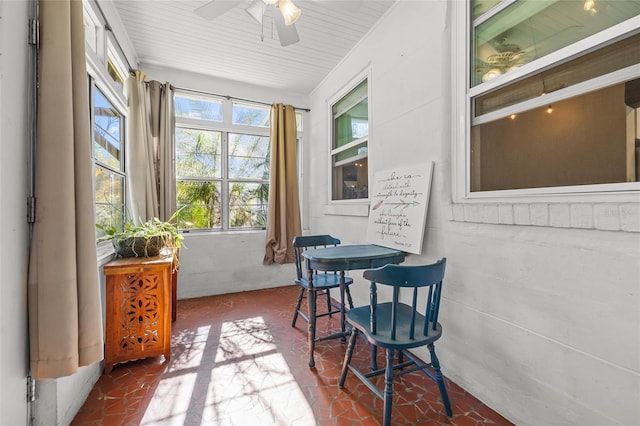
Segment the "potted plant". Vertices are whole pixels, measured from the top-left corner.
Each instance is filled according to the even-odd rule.
[[[114,226],[104,226],[97,223],[96,227],[104,232],[104,235],[97,240],[99,241],[111,240],[113,244],[116,252],[116,257],[151,257],[159,255],[162,249],[167,249],[173,254],[177,254],[182,245],[183,236],[178,231],[174,222],[177,212],[167,221],[162,221],[155,217],[147,221],[136,223],[132,220],[127,220],[122,230],[118,229]]]

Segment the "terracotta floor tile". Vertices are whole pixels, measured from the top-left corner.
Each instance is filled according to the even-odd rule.
[[[150,358],[116,365],[110,374],[101,376],[71,425],[215,425],[252,426],[275,425],[366,426],[381,425],[383,403],[350,371],[342,390],[337,385],[347,344],[336,339],[317,342],[315,353],[316,369],[308,369],[307,323],[299,317],[295,328],[290,327],[298,288],[291,286],[280,288],[177,301],[177,321],[172,324],[172,353],[169,361],[162,357]],[[446,418],[437,385],[425,376],[410,374],[394,381],[393,425],[511,425],[508,421],[452,382],[446,380],[454,416]],[[360,338],[353,356],[353,363],[365,369],[370,365],[370,347]],[[318,320],[318,336],[339,329],[339,315]],[[379,350],[377,356],[379,367],[384,367],[384,352]],[[377,381],[381,387],[384,380],[381,376]],[[446,358],[440,361],[446,367]]]

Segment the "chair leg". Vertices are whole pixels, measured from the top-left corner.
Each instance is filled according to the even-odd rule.
[[[435,348],[433,344],[427,345],[430,352],[431,359],[431,363],[434,369],[437,384],[439,388],[447,416],[450,417],[452,416],[452,411],[445,384],[441,371],[439,361],[437,357],[435,352]]]
[[[339,381],[339,388],[343,388],[347,373],[348,369],[355,347],[356,340],[358,331],[353,327],[352,330],[344,360],[340,378]]]
[[[293,318],[292,323],[292,327],[295,327],[301,305],[302,300],[304,296],[305,288],[301,286],[297,300]]]
[[[384,403],[383,422],[383,426],[391,426],[392,398],[393,400],[393,371],[394,349],[387,348],[386,353],[385,383],[384,394]]]
[[[332,316],[332,312],[331,301],[330,290],[328,289],[326,289],[325,293],[326,295],[327,309],[329,313],[329,317],[331,318]]]
[[[309,317],[308,330],[309,349],[310,355],[309,367],[312,368],[315,366],[314,353],[315,345],[316,323],[316,300],[317,292],[313,290],[308,290],[307,294],[308,308]]]
[[[346,286],[346,289],[345,289],[349,306],[350,309],[353,309],[354,307],[353,301],[352,298],[350,291],[349,286]]]
[[[339,288],[340,294],[340,317],[341,331],[342,335],[341,340],[343,342],[345,341],[346,321],[345,294],[345,293],[348,288],[344,283],[345,281],[344,271],[340,272],[341,279],[341,283]]]
[[[373,371],[378,370],[377,357],[377,346],[375,345],[371,345],[371,371]]]

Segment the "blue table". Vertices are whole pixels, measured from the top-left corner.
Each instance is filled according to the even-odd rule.
[[[340,289],[341,295],[340,300],[344,302],[345,284],[345,271],[350,270],[368,269],[380,267],[390,263],[395,264],[403,263],[406,254],[398,250],[371,244],[361,245],[341,245],[333,247],[306,250],[303,255],[307,264],[309,287],[313,289],[313,270],[340,272]],[[309,348],[310,356],[309,367],[315,367],[314,352],[316,339],[315,334],[315,325],[309,320]],[[321,339],[325,339],[346,336],[345,323],[345,305],[341,302],[341,332]],[[316,303],[314,291],[309,291],[307,299],[310,316],[315,316]],[[374,358],[371,363],[376,363]]]

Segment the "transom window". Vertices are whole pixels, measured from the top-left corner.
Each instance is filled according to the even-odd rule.
[[[517,1],[474,1],[467,12],[471,22],[468,43],[471,50],[466,102],[470,119],[466,153],[466,193],[488,193],[496,195],[495,191],[527,191],[544,189],[544,193],[590,191],[614,190],[637,189],[640,173],[640,2],[629,0],[546,1],[521,0]]]

